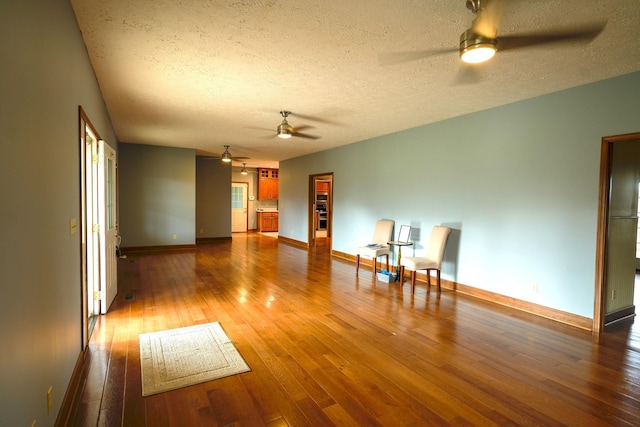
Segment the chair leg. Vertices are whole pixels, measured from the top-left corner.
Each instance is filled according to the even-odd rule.
[[[389,271],[389,255],[387,254],[385,254],[386,260],[386,270]]]
[[[377,271],[377,257],[373,257],[373,272],[374,276],[376,275]]]
[[[440,272],[440,270],[438,269],[436,270],[437,274],[437,282],[438,292],[442,291],[441,290]]]
[[[404,266],[400,266],[400,269],[398,278],[401,284],[401,287],[404,283],[404,274],[405,268]]]
[[[360,255],[357,255],[356,273],[356,275],[358,275],[360,262]]]
[[[426,271],[427,278],[426,276],[427,280],[427,282],[429,289],[431,285],[430,278],[431,278],[430,271],[428,268]]]
[[[415,291],[415,290],[416,270],[412,271],[411,272],[411,291],[413,295]]]

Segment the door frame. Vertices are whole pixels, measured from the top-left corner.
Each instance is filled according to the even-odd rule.
[[[606,311],[605,306],[607,291],[607,279],[606,274],[607,256],[609,204],[613,144],[621,142],[640,139],[640,132],[618,135],[602,137],[601,149],[598,208],[595,272],[595,285],[594,308],[593,324],[592,329],[594,333],[600,333],[604,331],[604,323]]]
[[[98,185],[94,181],[94,173],[91,164],[91,157],[98,154],[94,152],[94,145],[97,150],[97,141],[100,137],[83,109],[79,106],[79,140],[80,148],[79,152],[80,174],[80,225],[81,287],[80,291],[81,299],[82,351],[88,346],[95,320],[100,310],[99,304],[93,303],[93,308],[89,307],[90,296],[94,291],[94,285],[96,278],[95,270],[96,264],[95,246],[93,242],[93,235],[91,228],[93,213],[92,195]],[[90,137],[96,140],[96,144],[87,145],[88,132]]]
[[[247,233],[249,229],[248,222],[248,205],[249,207],[248,201],[249,183],[244,181],[232,181],[232,190],[234,186],[243,187],[244,191],[243,190],[244,196],[243,205],[244,213],[245,227],[243,232]],[[233,234],[233,202],[231,208],[232,212],[232,223],[231,230]],[[233,194],[233,189],[232,192]]]
[[[309,174],[308,201],[308,248],[316,248],[315,211],[315,195],[316,181],[319,180],[325,181],[330,180],[329,198],[329,202],[327,205],[327,237],[329,242],[328,249],[330,253],[332,251],[333,221],[333,201],[334,185],[335,181],[333,172],[325,172],[327,173],[313,174]]]
[[[79,178],[80,194],[79,206],[80,218],[80,256],[81,338],[81,350],[84,351],[88,346],[95,321],[100,314],[105,314],[111,301],[106,301],[107,279],[107,268],[111,266],[115,285],[114,298],[117,291],[117,258],[114,247],[107,244],[105,237],[108,224],[106,220],[107,209],[109,208],[117,240],[117,164],[116,160],[117,152],[102,139],[83,109],[79,105],[79,156],[80,174]],[[106,181],[106,169],[103,148],[106,146],[113,150],[111,182]],[[112,204],[107,203],[104,191],[109,183],[112,185]],[[90,135],[91,143],[86,140]]]

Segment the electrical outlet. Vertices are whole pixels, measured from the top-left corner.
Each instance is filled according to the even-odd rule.
[[[53,388],[54,387],[50,386],[47,392],[47,413],[49,414],[52,412],[53,408]]]
[[[173,240],[177,240],[177,234],[173,234],[172,238],[173,236]]]
[[[201,229],[199,230],[200,234],[204,234],[204,229]]]
[[[617,296],[617,292],[616,289],[612,289],[611,296],[612,300],[615,300]]]
[[[534,282],[531,287],[532,292],[537,294],[538,292],[538,283],[536,283]]]

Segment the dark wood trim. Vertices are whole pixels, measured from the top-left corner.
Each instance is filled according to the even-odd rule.
[[[333,231],[333,225],[332,221],[333,215],[333,200],[334,176],[334,172],[324,172],[326,173],[310,174],[309,176],[308,189],[308,231],[308,247],[315,247],[316,243],[317,243],[315,238],[314,240],[315,220],[316,213],[313,207],[315,203],[316,180],[320,179],[323,180],[329,180],[331,184],[329,190],[329,203],[327,207],[327,237],[332,237]]]
[[[441,278],[441,288],[448,289],[463,294],[475,297],[483,300],[523,311],[529,313],[582,329],[591,330],[592,326],[592,319],[525,301],[473,287],[450,281]],[[332,255],[336,257],[355,262],[355,256],[345,253],[337,251],[332,251]],[[417,280],[426,284],[426,274],[419,272],[416,279]],[[361,264],[364,262],[371,266],[371,261],[366,260],[361,260]],[[395,270],[391,265],[390,269]]]
[[[91,130],[94,134],[94,135],[98,140],[102,140],[102,139],[97,131],[97,130],[90,120],[88,116],[82,107],[83,106],[78,106],[80,118],[84,120],[86,124]]]
[[[338,251],[333,251],[332,249],[331,254],[332,256],[356,263],[357,261],[357,256]],[[362,258],[361,256],[360,263],[361,268],[364,264],[365,265],[373,269],[373,260],[370,258]],[[390,270],[395,271],[395,266],[390,266]]]
[[[192,245],[175,245],[155,246],[133,247],[125,247],[121,248],[122,254],[129,255],[151,254],[155,253],[164,252],[176,252],[193,251],[196,249],[196,245],[194,244]],[[197,239],[198,242],[200,242],[204,239]],[[224,239],[231,239],[230,237]]]
[[[596,244],[595,277],[594,312],[592,330],[597,333],[603,332],[604,324],[605,302],[604,294],[606,287],[606,276],[605,272],[606,258],[607,228],[609,190],[610,166],[610,142],[605,138],[603,138],[601,144],[598,208]]]
[[[223,241],[227,241],[232,239],[232,237],[207,237],[205,238],[196,238],[196,244],[200,244],[215,243]]]
[[[451,289],[454,285],[456,292],[475,297],[490,302],[516,309],[525,312],[578,328],[591,331],[593,323],[592,319],[586,317],[525,301],[465,285],[450,282],[442,279],[442,288],[446,288]]]
[[[609,313],[605,314],[604,323],[605,327],[610,325],[614,323],[633,318],[636,316],[635,309],[635,305],[634,305]]]
[[[542,317],[575,327],[590,331],[592,326],[592,319],[585,317],[511,297],[444,279],[441,279],[441,285],[442,289],[447,289],[483,300],[489,302],[498,304]],[[426,284],[426,274],[419,272],[416,277]]]
[[[62,401],[61,408],[58,414],[55,424],[56,427],[64,427],[70,425],[71,421],[73,418],[73,411],[78,405],[79,400],[83,390],[83,386],[86,380],[89,364],[91,357],[89,351],[85,350],[80,353],[75,366],[68,386]]]
[[[280,235],[278,235],[278,242],[284,243],[287,244],[305,249],[308,249],[308,244],[304,242]]]

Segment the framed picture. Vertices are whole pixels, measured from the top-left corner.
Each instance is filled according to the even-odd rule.
[[[401,225],[398,237],[398,241],[401,242],[409,242],[411,227],[407,225]]]

